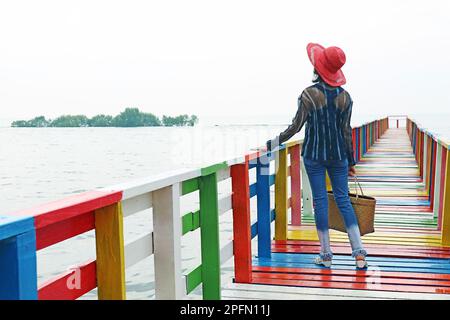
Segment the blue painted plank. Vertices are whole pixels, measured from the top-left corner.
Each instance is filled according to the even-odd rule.
[[[256,169],[257,199],[257,208],[258,252],[258,257],[265,257],[269,258],[271,255],[271,233],[270,200],[270,187],[269,183],[270,169],[268,158],[263,156],[258,158],[258,161]]]
[[[254,183],[250,185],[249,188],[250,198],[251,198],[257,194],[257,185],[258,184]]]
[[[0,241],[0,300],[33,300],[37,299],[37,280],[36,257],[36,239],[34,229],[24,233],[4,239]]]
[[[0,241],[16,235],[29,231],[34,229],[34,217],[20,217],[0,215]]]

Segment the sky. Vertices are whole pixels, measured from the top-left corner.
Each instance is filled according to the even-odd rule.
[[[135,107],[158,115],[197,114],[200,118],[221,117],[293,117],[297,107],[297,97],[305,87],[311,85],[312,67],[306,55],[306,43],[315,42],[326,46],[337,45],[346,52],[347,62],[343,69],[347,79],[346,88],[354,99],[353,113],[374,115],[419,113],[450,114],[450,1],[416,0],[376,1],[252,1],[238,0],[219,1],[211,0],[117,1],[107,0],[47,1],[0,0],[0,119],[21,119],[42,115],[51,118],[64,114],[84,114],[90,116],[101,113],[115,115],[126,107]]]

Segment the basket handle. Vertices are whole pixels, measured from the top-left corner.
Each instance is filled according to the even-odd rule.
[[[354,179],[356,182],[361,192],[361,195],[364,196],[364,194],[360,183],[356,175],[352,176],[354,177]],[[356,194],[356,198],[358,198],[358,189],[356,185],[355,186]]]

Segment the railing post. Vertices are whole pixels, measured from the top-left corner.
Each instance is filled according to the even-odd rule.
[[[36,246],[36,241],[33,218],[20,218],[5,216],[0,216],[0,300],[34,300],[38,299],[37,290]]]
[[[98,296],[99,300],[126,300],[124,248],[123,227],[123,215],[121,202],[95,210],[96,257],[97,282],[98,290]]]
[[[252,280],[252,264],[251,241],[250,199],[249,180],[249,165],[247,157],[245,162],[240,164],[232,165],[230,170],[230,174],[232,179],[232,197],[233,219],[233,235],[234,257],[235,281],[238,283],[250,283]]]
[[[445,174],[443,174],[445,177],[445,182],[443,190],[443,199],[442,222],[442,232],[441,243],[446,246],[450,246],[450,151],[446,148],[444,148],[445,152],[446,161],[445,162]]]
[[[270,172],[270,153],[257,157],[256,176],[257,202],[257,216],[258,238],[258,257],[263,258],[271,258],[271,218],[270,195],[270,186],[269,182]]]
[[[312,215],[313,213],[313,202],[311,186],[310,187],[309,179],[304,166],[304,161],[301,162],[302,184],[302,198],[303,210],[303,214],[308,215]]]
[[[215,171],[211,172],[204,172],[199,179],[200,205],[201,250],[202,264],[201,270],[202,276],[203,299],[207,300],[219,300],[221,296],[220,265],[219,225],[218,201],[217,184],[217,175]]]
[[[287,147],[285,147],[278,151],[275,162],[275,206],[275,240],[287,240],[288,221],[287,220],[288,203],[287,172],[287,156],[288,152]]]
[[[155,279],[155,296],[158,300],[162,299],[169,300],[182,299],[184,295],[182,284],[181,261],[181,229],[180,208],[179,201],[181,192],[180,191],[180,183],[176,183],[170,186],[157,190],[152,193],[153,213],[153,228]]]
[[[433,207],[434,217],[437,218],[438,228],[438,230],[441,230],[440,212],[440,208],[441,188],[441,177],[442,155],[442,148],[441,146],[438,142],[436,145],[436,160],[435,165],[436,169],[435,171],[434,194],[434,198]]]
[[[290,203],[291,211],[291,224],[297,226],[301,226],[301,189],[300,160],[300,143],[289,148],[290,158],[290,169],[291,191]]]
[[[428,137],[424,132],[423,137],[423,144],[422,163],[422,171],[421,176],[422,174],[423,182],[426,190],[427,186],[427,182],[428,176],[427,170],[428,162],[428,152],[429,154],[428,145]]]

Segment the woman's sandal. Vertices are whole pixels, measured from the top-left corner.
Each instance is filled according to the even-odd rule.
[[[368,267],[368,264],[364,256],[358,256],[355,258],[356,266],[359,269],[363,269]]]
[[[314,262],[316,265],[320,265],[325,267],[330,268],[332,264],[332,260],[323,260],[320,256],[316,256],[318,257],[315,257]]]

